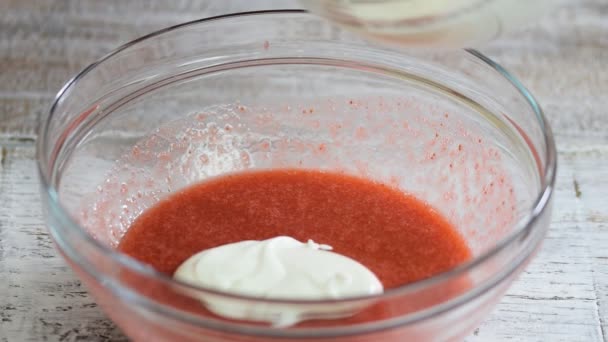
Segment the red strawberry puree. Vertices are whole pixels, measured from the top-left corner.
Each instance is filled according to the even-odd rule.
[[[357,260],[376,274],[383,284],[386,290],[429,277],[452,268],[470,259],[471,253],[465,242],[453,226],[441,215],[428,205],[414,197],[389,186],[364,179],[337,173],[289,169],[247,172],[223,176],[190,187],[176,193],[144,212],[132,225],[120,243],[119,250],[169,275],[190,256],[205,249],[244,240],[262,240],[282,235],[290,236],[301,241],[311,240],[333,246],[334,251]],[[371,308],[352,318],[341,320],[350,323],[368,319],[375,314],[384,315],[379,308]],[[178,305],[203,306],[193,299],[190,303]],[[466,286],[462,281],[457,287]]]

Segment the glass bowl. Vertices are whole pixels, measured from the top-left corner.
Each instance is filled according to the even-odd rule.
[[[367,44],[355,36],[335,28],[315,16],[299,11],[273,11],[230,15],[196,21],[159,31],[123,46],[82,71],[60,91],[48,115],[43,117],[37,146],[42,195],[47,223],[58,249],[110,317],[133,340],[176,341],[288,341],[299,339],[346,341],[458,340],[465,336],[483,319],[538,249],[548,228],[556,162],[554,139],[537,103],[515,78],[498,65],[476,51],[409,54]],[[193,183],[228,172],[287,167],[338,171],[384,182],[419,197],[450,220],[465,238],[475,256],[470,261],[444,273],[373,296],[330,301],[291,301],[244,297],[182,284],[116,251],[117,244],[138,214],[171,193]],[[331,305],[356,305],[366,309],[350,319],[308,321],[284,328],[249,322],[229,320],[206,314],[191,303],[202,294],[237,304],[254,303],[271,306],[324,307]]]

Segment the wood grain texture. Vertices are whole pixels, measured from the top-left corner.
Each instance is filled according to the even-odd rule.
[[[47,109],[53,96],[65,81],[81,68],[118,45],[150,31],[195,18],[235,11],[279,7],[293,7],[294,3],[286,1],[230,1],[94,0],[0,0],[0,341],[122,341],[127,340],[100,311],[93,300],[54,250],[42,221],[35,168],[33,140],[38,116]],[[608,208],[608,96],[608,2],[604,0],[572,0],[569,4],[539,21],[535,26],[510,35],[483,48],[484,52],[516,74],[541,102],[552,124],[557,139],[560,161],[552,227],[541,252],[491,315],[467,340],[472,342],[485,341],[608,341]]]

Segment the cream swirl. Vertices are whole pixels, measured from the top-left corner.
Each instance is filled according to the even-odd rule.
[[[353,259],[331,251],[331,246],[315,243],[310,239],[306,244],[285,235],[262,241],[242,241],[205,250],[194,255],[188,259],[176,270],[174,277],[187,283],[233,294],[273,299],[306,300],[336,299],[381,293],[384,288],[376,276],[367,268]],[[275,325],[290,325],[306,319],[343,317],[354,313],[361,307],[361,303],[344,305],[275,304],[271,305],[233,299],[216,295],[199,295],[201,300],[210,311],[228,318],[270,322]]]

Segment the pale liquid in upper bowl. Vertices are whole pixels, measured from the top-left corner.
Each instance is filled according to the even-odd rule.
[[[498,37],[509,30],[528,23],[530,19],[541,15],[556,4],[559,0],[537,0],[533,1],[519,0],[403,0],[369,1],[340,1],[338,5],[332,0],[303,1],[316,12],[372,38],[402,46],[429,46],[454,48],[471,47]]]

